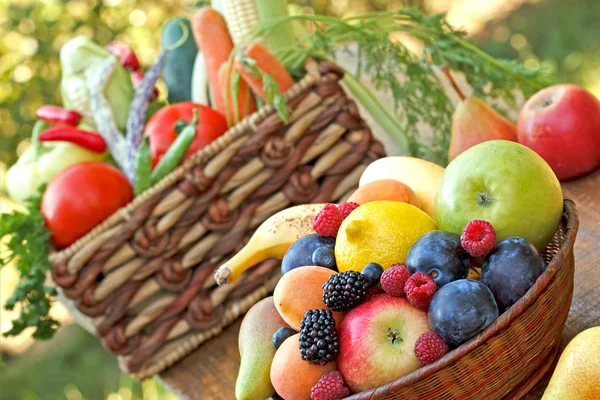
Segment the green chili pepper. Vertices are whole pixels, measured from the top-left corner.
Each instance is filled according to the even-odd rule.
[[[195,137],[196,131],[196,126],[198,123],[198,109],[194,109],[194,116],[192,122],[183,129],[160,160],[153,171],[151,176],[152,184],[155,184],[175,169],[183,158]]]
[[[136,156],[135,176],[134,183],[134,194],[137,196],[150,187],[152,183],[152,158],[149,143],[149,137],[145,136],[137,151]]]

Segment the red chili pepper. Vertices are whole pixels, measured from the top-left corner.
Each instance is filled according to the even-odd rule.
[[[106,49],[118,58],[122,66],[132,71],[136,71],[140,69],[140,64],[136,55],[134,51],[129,47],[125,45],[113,43],[106,46]]]
[[[136,90],[140,84],[144,76],[144,74],[141,70],[131,71],[131,77],[133,86]],[[152,98],[151,97],[150,101],[155,101],[158,97],[159,93],[158,89],[154,86]]]
[[[72,127],[54,127],[45,131],[39,135],[38,139],[40,142],[51,141],[65,141],[73,143],[94,152],[103,153],[106,149],[106,144],[104,140],[100,135]]]
[[[74,127],[78,125],[82,117],[81,114],[76,111],[72,110],[67,110],[63,108],[57,106],[49,105],[43,105],[36,110],[36,114],[37,118],[51,125],[64,125]]]

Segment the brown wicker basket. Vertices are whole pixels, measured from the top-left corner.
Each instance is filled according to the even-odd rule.
[[[234,127],[156,185],[110,217],[83,238],[65,250],[51,255],[53,279],[77,320],[101,338],[105,347],[119,356],[121,368],[140,379],[153,375],[170,366],[203,342],[214,336],[274,288],[280,274],[277,261],[270,260],[257,265],[235,284],[217,287],[213,277],[214,270],[239,250],[258,225],[273,214],[294,204],[335,202],[345,198],[356,188],[360,176],[370,162],[383,155],[383,148],[372,136],[368,127],[361,118],[355,103],[346,96],[339,83],[343,71],[334,64],[310,62],[307,66],[307,76],[285,94],[293,113],[285,124],[271,106],[264,107]]]
[[[574,258],[573,247],[579,225],[576,207],[572,201],[566,200],[564,204],[564,216],[560,227],[544,254],[548,267],[535,284],[521,299],[480,334],[435,362],[382,387],[353,395],[347,399],[458,400],[470,400],[519,399],[532,389],[550,367],[556,355],[570,307],[573,292],[574,272]]]

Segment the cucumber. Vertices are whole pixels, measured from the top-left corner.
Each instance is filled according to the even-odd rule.
[[[192,32],[191,24],[188,18],[174,18],[166,23],[162,31],[161,44],[161,49],[171,48],[171,50],[167,55],[163,72],[163,78],[168,90],[168,100],[170,104],[191,101],[192,97],[192,80],[194,65],[198,51]],[[185,35],[187,35],[183,43],[180,42]],[[171,47],[176,44],[181,44],[175,48]]]

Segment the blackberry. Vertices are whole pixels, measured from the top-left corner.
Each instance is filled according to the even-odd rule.
[[[334,317],[332,311],[321,309],[309,310],[305,313],[300,326],[300,334],[299,339],[301,358],[313,364],[317,364],[324,365],[334,360],[339,350],[339,345]]]
[[[343,273],[332,275],[323,286],[323,301],[330,310],[337,311],[347,311],[360,304],[366,295],[366,291],[369,285],[364,275],[355,271],[347,271]]]

